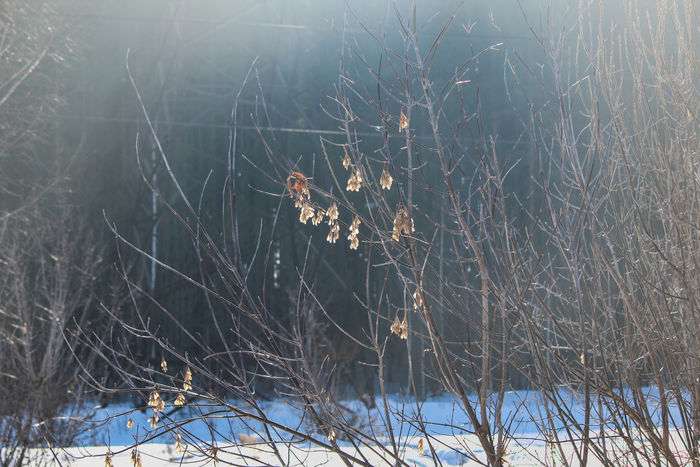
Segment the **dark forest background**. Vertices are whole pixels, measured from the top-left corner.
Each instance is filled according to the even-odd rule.
[[[402,42],[393,8],[380,2],[304,1],[222,2],[64,2],[27,11],[27,20],[38,18],[62,28],[44,39],[50,42],[49,55],[25,89],[51,96],[51,105],[40,104],[30,125],[38,137],[25,142],[33,157],[26,159],[6,148],[2,174],[18,187],[2,198],[9,209],[23,204],[30,192],[38,196],[55,171],[60,172],[60,189],[50,195],[59,210],[67,206],[101,244],[102,280],[110,282],[114,271],[127,263],[130,274],[160,306],[169,309],[188,330],[209,342],[214,329],[202,316],[206,309],[204,293],[141,255],[123,248],[120,257],[109,224],[140,249],[188,276],[197,277],[199,265],[191,238],[162,202],[182,207],[154,147],[126,71],[127,60],[164,149],[183,188],[190,198],[200,200],[202,217],[213,231],[225,232],[221,215],[232,107],[236,95],[241,92],[237,112],[237,150],[242,155],[235,173],[242,259],[251,258],[257,243],[273,242],[272,267],[254,267],[249,280],[263,291],[270,311],[284,320],[292,304],[292,293],[312,229],[296,222],[296,212],[281,208],[273,239],[269,238],[272,220],[279,207],[280,175],[265,156],[266,149],[275,158],[296,160],[300,169],[311,174],[319,160],[319,137],[333,139],[342,133],[324,111],[345,73],[372,94],[377,81],[364,64],[378,65],[381,53],[375,34],[381,34],[392,48]],[[452,74],[460,60],[487,49],[468,73],[468,89],[453,110],[457,116],[460,106],[475,106],[478,95],[488,133],[495,134],[502,156],[518,162],[508,188],[527,200],[533,169],[520,115],[539,88],[520,81],[518,89],[508,90],[504,72],[510,60],[536,63],[539,52],[524,16],[510,1],[458,2],[420,2],[416,11],[420,37],[429,43],[453,14],[456,27],[446,32],[431,68],[436,76]],[[307,270],[335,319],[353,332],[359,332],[365,321],[350,293],[363,283],[366,258],[348,254],[346,247],[318,241],[311,244],[319,255]],[[338,336],[331,351],[348,381],[358,381],[360,350]],[[187,353],[189,342],[149,300],[140,306],[154,306],[148,315],[162,337]],[[369,153],[382,144],[381,121],[369,110],[362,136],[362,148]],[[405,359],[396,354],[387,379],[399,390],[406,384]],[[155,345],[138,341],[131,350],[156,364],[161,360]],[[440,202],[432,192],[429,171],[417,196],[421,207]],[[86,312],[96,327],[108,319],[93,302]],[[428,127],[417,123],[415,139],[429,138]],[[128,318],[131,304],[124,302],[118,313]],[[104,284],[96,284],[96,299],[103,300]],[[537,5],[525,5],[535,17],[541,13]],[[472,179],[466,172],[461,179],[465,189]],[[399,107],[386,109],[398,119]],[[391,141],[398,151],[401,139]],[[465,131],[464,141],[474,137]],[[160,193],[153,195],[149,183]]]

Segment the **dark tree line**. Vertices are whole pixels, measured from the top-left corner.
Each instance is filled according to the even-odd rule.
[[[230,130],[235,118],[237,164],[234,176],[239,239],[227,246],[241,252],[241,261],[248,262],[258,242],[272,241],[271,254],[280,260],[266,268],[255,266],[250,273],[250,282],[263,285],[268,306],[283,318],[290,306],[290,284],[303,262],[310,233],[296,222],[295,214],[279,209],[279,200],[266,194],[277,189],[277,180],[286,176],[263,154],[272,149],[275,157],[290,157],[307,173],[323,162],[317,138],[338,136],[339,131],[327,114],[339,72],[354,73],[364,91],[374,95],[374,76],[365,68],[380,59],[381,52],[362,28],[364,23],[377,25],[396,47],[401,37],[393,31],[392,12],[375,5],[363,12],[364,17],[350,17],[337,5],[320,8],[311,1],[302,14],[297,8],[241,4],[231,11],[229,6],[212,4],[202,11],[188,4],[160,5],[155,2],[126,10],[115,6],[68,6],[53,17],[59,22],[71,16],[87,38],[82,57],[69,71],[67,101],[56,117],[56,131],[73,144],[81,143],[81,160],[72,167],[78,174],[71,187],[85,222],[109,239],[107,224],[112,224],[135,245],[190,277],[202,273],[189,234],[177,228],[178,221],[165,204],[182,209],[141,113],[125,71],[127,49],[131,69],[162,145],[185,193],[200,207],[203,222],[225,241],[230,221],[221,210],[227,184]],[[184,286],[181,279],[154,266],[157,261],[122,250],[127,257],[118,259],[112,244],[108,244],[109,263],[124,261],[156,302],[176,310],[176,315],[190,331],[215,344],[214,329],[199,318],[208,301],[200,292]],[[320,281],[339,319],[359,332],[363,326],[355,305],[334,290],[352,290],[362,283],[365,260],[349,257],[342,249],[324,249],[323,255],[309,266],[308,274]],[[513,148],[513,161],[524,152],[517,125],[509,109],[523,98],[504,99],[502,52],[480,54],[471,78],[496,83],[481,92],[486,124],[502,135],[504,147]],[[507,33],[503,31],[513,19],[501,18],[502,24],[493,24],[487,7],[467,12],[464,21],[483,25],[466,40],[459,31],[449,31],[441,46],[446,51],[436,57],[433,67],[451,74],[450,51],[470,50],[474,53],[502,41],[518,42],[528,35],[522,24]],[[384,136],[375,128],[381,125],[370,105],[361,110],[371,116],[373,125],[365,126],[362,137],[371,145],[380,144]],[[151,319],[172,342],[188,345],[182,333],[168,325],[168,320],[155,311]],[[437,174],[428,175],[415,199],[437,205],[441,201],[431,186]],[[133,350],[155,364],[161,359],[156,345],[138,342]],[[398,357],[390,379],[397,390],[407,385],[405,365]],[[340,354],[348,366],[360,355],[351,342],[344,342]],[[437,31],[437,18],[419,33],[426,39]],[[465,144],[478,145],[478,138],[465,134]],[[274,239],[266,237],[277,214]],[[397,153],[403,141],[394,137],[391,142]],[[443,17],[448,18],[452,6],[445,3]],[[429,142],[430,134],[419,134],[418,141]],[[513,188],[526,193],[527,182]],[[519,53],[537,54],[534,46]],[[467,187],[470,176],[465,174],[461,183]],[[340,263],[348,263],[342,270],[334,270]],[[353,380],[357,375],[348,374],[342,379]],[[323,17],[336,18],[331,25]],[[276,19],[261,24],[260,18]],[[418,153],[416,164],[424,163]]]

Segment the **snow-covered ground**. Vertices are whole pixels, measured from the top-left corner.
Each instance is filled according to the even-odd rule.
[[[205,461],[200,454],[177,453],[172,444],[153,444],[142,445],[139,450],[144,467],[156,467],[181,464],[194,465],[212,465],[211,461]],[[217,457],[222,461],[236,465],[282,465],[270,448],[264,444],[221,447]],[[443,465],[449,466],[468,465],[479,465],[475,462],[470,462],[461,452],[466,442],[476,453],[481,452],[474,436],[457,437],[439,434],[433,441],[435,449],[434,453]],[[338,456],[325,450],[306,446],[287,447],[279,446],[285,465],[296,466],[323,466],[343,465]],[[527,440],[523,446],[513,445],[506,459],[511,465],[526,466],[554,465],[552,454],[543,442]],[[89,466],[102,465],[108,447],[96,447],[70,448],[57,454],[61,463],[79,466]],[[421,456],[418,447],[418,438],[410,438],[401,451],[405,462],[412,466],[430,466],[436,464],[427,446]],[[126,466],[132,467],[131,449],[124,447],[111,447],[113,454],[112,460],[115,467]],[[391,465],[369,448],[361,448],[362,454],[372,466]],[[343,446],[345,450],[354,455],[359,455],[347,446]],[[594,462],[588,465],[601,465]],[[60,465],[56,462],[52,465]]]
[[[250,465],[329,466],[344,465],[335,453],[307,446],[292,446],[276,445],[284,462],[279,460],[268,445],[260,443],[220,446],[217,456],[220,461],[219,465]],[[410,466],[431,466],[439,463],[445,466],[464,466],[481,465],[462,454],[467,446],[476,454],[483,454],[474,435],[461,436],[437,435],[432,439],[433,449],[425,447],[422,453],[418,448],[419,438],[408,438],[401,450],[402,459]],[[540,440],[534,440],[525,435],[521,435],[511,441],[505,459],[509,466],[540,466],[579,465],[570,444],[564,442],[562,450],[567,460],[563,461],[558,450]],[[185,453],[177,453],[173,444],[148,443],[138,448],[143,467],[160,467],[170,465],[215,465],[210,459],[206,459],[199,453],[188,448]],[[47,465],[97,466],[104,465],[105,454],[109,451],[106,446],[91,446],[70,448],[56,452],[56,459]],[[388,461],[377,454],[376,449],[360,448],[361,454],[343,442],[343,449],[356,457],[362,457],[373,466],[391,465]],[[133,467],[131,446],[112,446],[109,450],[112,454],[112,462],[115,467]],[[637,464],[629,457],[621,453],[614,465],[633,465]],[[594,456],[590,455],[587,466],[603,466]],[[621,452],[625,452],[624,445],[617,445]]]
[[[136,444],[144,467],[179,464],[204,465],[206,461],[194,446],[217,444],[217,457],[222,461],[237,465],[343,465],[337,455],[307,442],[299,442],[283,432],[272,432],[277,440],[278,455],[263,441],[261,424],[233,417],[219,406],[191,404],[161,421],[155,430],[149,426],[150,411],[141,412],[125,402],[96,409],[91,426],[79,440],[78,446],[55,452],[54,465],[65,464],[80,466],[104,465],[105,454],[111,451],[114,466],[132,466],[132,446]],[[444,465],[476,465],[462,453],[469,452],[484,460],[483,452],[463,412],[450,396],[433,397],[418,405],[414,400],[395,396],[390,398],[391,426],[399,441],[402,458],[410,465],[435,465],[436,460]],[[542,398],[538,392],[514,391],[506,394],[503,419],[508,425],[512,438],[508,446],[506,460],[512,465],[562,465],[560,450],[546,442],[542,432],[544,416]],[[296,427],[303,432],[313,432],[313,427],[305,419],[302,410],[286,399],[260,403],[267,416],[274,421],[287,426]],[[353,400],[341,403],[348,414],[359,414],[356,423],[364,429],[372,429],[383,446],[390,446],[381,410],[367,410],[361,402]],[[387,465],[381,449],[364,446],[358,451],[347,441],[339,439],[338,443],[343,450],[374,465]],[[418,409],[430,435],[429,443],[410,421],[416,419]],[[576,465],[573,446],[566,443],[560,447],[569,464]],[[582,417],[583,412],[575,392],[567,395],[577,417]],[[180,433],[182,447],[187,446],[184,453],[175,449],[175,433]],[[607,414],[596,414],[597,420],[606,420]],[[649,411],[654,416],[653,392]],[[598,465],[592,455],[588,465]],[[318,438],[326,441],[323,433],[317,433]],[[249,410],[243,403],[240,409]],[[608,449],[616,449],[611,442]],[[626,464],[621,457],[620,465]],[[376,402],[381,408],[381,399]],[[627,450],[619,446],[621,452]]]

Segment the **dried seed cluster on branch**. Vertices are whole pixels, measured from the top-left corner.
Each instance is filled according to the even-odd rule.
[[[335,222],[330,225],[329,231],[326,238],[327,242],[332,243],[332,244],[336,243],[339,237],[340,232],[340,228],[339,223]]]
[[[407,236],[415,232],[413,220],[410,217],[404,206],[400,206],[397,211],[396,215],[394,219],[393,226],[392,237],[394,241],[400,241],[401,235]]]
[[[192,389],[192,373],[190,368],[186,367],[183,378],[183,389],[184,391],[188,391]]]
[[[388,170],[384,168],[381,175],[380,180],[380,185],[382,189],[386,190],[390,190],[392,186],[393,182],[393,178],[390,174]]]
[[[327,218],[327,222],[330,227],[326,238],[327,242],[334,244],[338,240],[340,232],[340,227],[338,222],[339,214],[337,204],[333,201],[326,212]]]
[[[397,315],[390,328],[391,332],[400,338],[400,339],[405,340],[408,338],[408,326],[406,316],[400,322],[398,315]]]
[[[422,309],[425,305],[425,303],[421,287],[418,287],[415,291],[413,295],[414,305],[414,310],[418,311]]]
[[[361,189],[363,181],[362,175],[358,169],[355,169],[350,177],[347,182],[346,191],[357,192]]]
[[[302,224],[306,224],[308,220],[314,218],[314,209],[309,202],[303,202],[300,209],[299,220]]]
[[[335,202],[332,202],[328,209],[326,213],[328,219],[327,223],[329,224],[327,225],[332,225],[336,223],[337,222],[339,217],[339,213],[337,205]]]
[[[344,147],[344,155],[342,159],[342,165],[345,170],[347,170],[351,167],[352,163],[352,161],[348,152],[347,147]]]
[[[143,467],[141,457],[139,452],[136,448],[132,450],[131,455],[131,460],[133,467]]]
[[[302,173],[294,170],[287,179],[287,188],[294,201],[294,206],[300,210],[299,215],[299,220],[302,224],[306,224],[308,220],[314,218],[315,214],[315,210],[310,201],[310,194],[309,179]]]
[[[175,437],[175,451],[179,454],[184,454],[187,450],[187,445],[183,443],[181,434],[176,432]]]
[[[165,407],[165,403],[156,389],[149,394],[148,406],[153,410],[152,416],[149,419],[149,425],[154,429],[156,428],[160,418],[160,413],[164,411]]]
[[[312,223],[315,227],[316,226],[320,225],[323,220],[325,213],[323,209],[321,208],[317,208],[314,216],[312,219]]]
[[[361,222],[359,217],[355,216],[349,228],[349,234],[347,238],[350,242],[350,249],[356,250],[359,245],[359,241],[358,237],[359,233],[359,226]]]
[[[148,402],[148,406],[152,408],[156,412],[161,412],[165,409],[165,404],[157,390],[155,390],[150,393]]]
[[[401,110],[399,121],[399,132],[403,132],[403,131],[408,129],[409,125],[409,120],[405,113]]]

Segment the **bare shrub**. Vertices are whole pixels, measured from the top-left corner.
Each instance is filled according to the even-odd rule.
[[[222,450],[235,454],[236,433],[213,433],[205,440],[187,429],[190,421],[223,418],[243,422],[286,463],[280,447],[306,442],[335,453],[347,464],[371,465],[362,452],[374,452],[387,464],[402,465],[407,426],[424,438],[435,463],[437,440],[420,411],[428,386],[451,394],[469,423],[449,428],[478,439],[479,449],[463,444],[459,455],[489,465],[505,465],[514,437],[515,413],[504,410],[506,393],[520,380],[541,391],[541,413],[529,413],[542,438],[565,463],[564,446],[573,446],[574,461],[585,465],[593,457],[609,466],[619,461],[679,465],[690,459],[697,465],[700,427],[697,324],[697,115],[697,51],[691,1],[660,2],[657,10],[632,0],[610,13],[601,3],[557,10],[564,25],[553,20],[543,32],[532,28],[545,62],[538,68],[507,62],[507,88],[529,72],[546,98],[529,104],[522,114],[523,138],[505,147],[482,109],[479,88],[470,88],[470,71],[499,46],[487,46],[456,66],[454,74],[440,79],[432,73],[431,61],[450,22],[427,44],[419,39],[414,11],[395,15],[404,48],[396,51],[368,29],[381,51],[380,67],[355,54],[356,61],[376,79],[377,89],[361,89],[351,78],[349,62],[343,62],[335,94],[324,108],[342,134],[320,139],[322,165],[282,158],[256,120],[272,171],[259,171],[277,186],[281,209],[297,209],[298,220],[310,228],[304,256],[298,266],[292,310],[280,316],[271,312],[262,293],[247,280],[257,261],[266,272],[272,246],[258,244],[246,259],[232,253],[200,222],[199,212],[180,186],[160,145],[158,151],[185,212],[163,202],[191,235],[201,266],[199,277],[189,277],[160,261],[159,267],[202,291],[207,297],[208,313],[224,351],[210,349],[156,302],[149,305],[172,320],[197,349],[198,355],[183,355],[174,344],[161,340],[141,305],[153,298],[128,277],[137,318],[121,322],[124,333],[156,343],[167,359],[178,362],[174,373],[134,357],[126,344],[93,340],[94,347],[124,379],[127,391],[139,394],[153,412],[153,427],[139,442],[173,432],[189,442],[199,456],[215,460]],[[324,241],[366,261],[364,276],[341,287],[367,320],[361,332],[354,332],[334,316],[308,272]],[[361,423],[339,403],[334,376],[339,356],[328,345],[346,339],[374,375],[377,391],[374,425]],[[256,389],[264,384],[299,409],[308,424],[302,428],[278,423],[267,414]],[[386,375],[393,358],[404,358],[413,411],[408,415],[391,404]],[[197,414],[181,422],[165,410],[164,395]],[[132,82],[153,139],[158,137],[132,77]],[[530,181],[523,193],[508,183],[516,174]],[[524,151],[530,159],[525,170],[508,151]],[[373,145],[363,138],[368,130],[382,133],[381,143]],[[231,139],[229,160],[239,156]],[[235,218],[235,205],[228,205],[229,218]],[[238,243],[234,233],[223,242]],[[327,267],[336,274],[343,264]],[[277,226],[277,210],[269,228]]]
[[[694,3],[681,1],[651,3],[631,1],[578,8],[563,18],[574,23],[560,33],[553,27],[543,32],[542,47],[546,56],[546,69],[552,78],[552,105],[533,112],[530,137],[543,162],[540,171],[553,175],[538,179],[543,216],[535,219],[542,267],[533,271],[534,285],[530,303],[521,316],[529,334],[527,341],[533,359],[532,380],[543,390],[546,420],[563,420],[565,430],[550,422],[542,424],[542,431],[558,447],[565,441],[576,446],[576,460],[584,464],[593,456],[606,463],[619,462],[620,457],[634,463],[680,465],[690,460],[697,466],[698,436],[696,361],[699,349],[696,340],[697,314],[692,304],[697,301],[697,199],[698,125],[694,110],[699,102],[693,76],[698,76],[697,41],[693,29]]]
[[[0,236],[0,352],[3,357],[0,361],[0,461],[3,465],[20,465],[26,458],[28,448],[37,446],[54,447],[71,443],[81,428],[83,384],[78,376],[94,361],[71,331],[85,324],[95,297],[95,285],[102,266],[100,254],[87,230],[76,221],[74,211],[58,205],[50,215],[36,207],[4,224]]]

